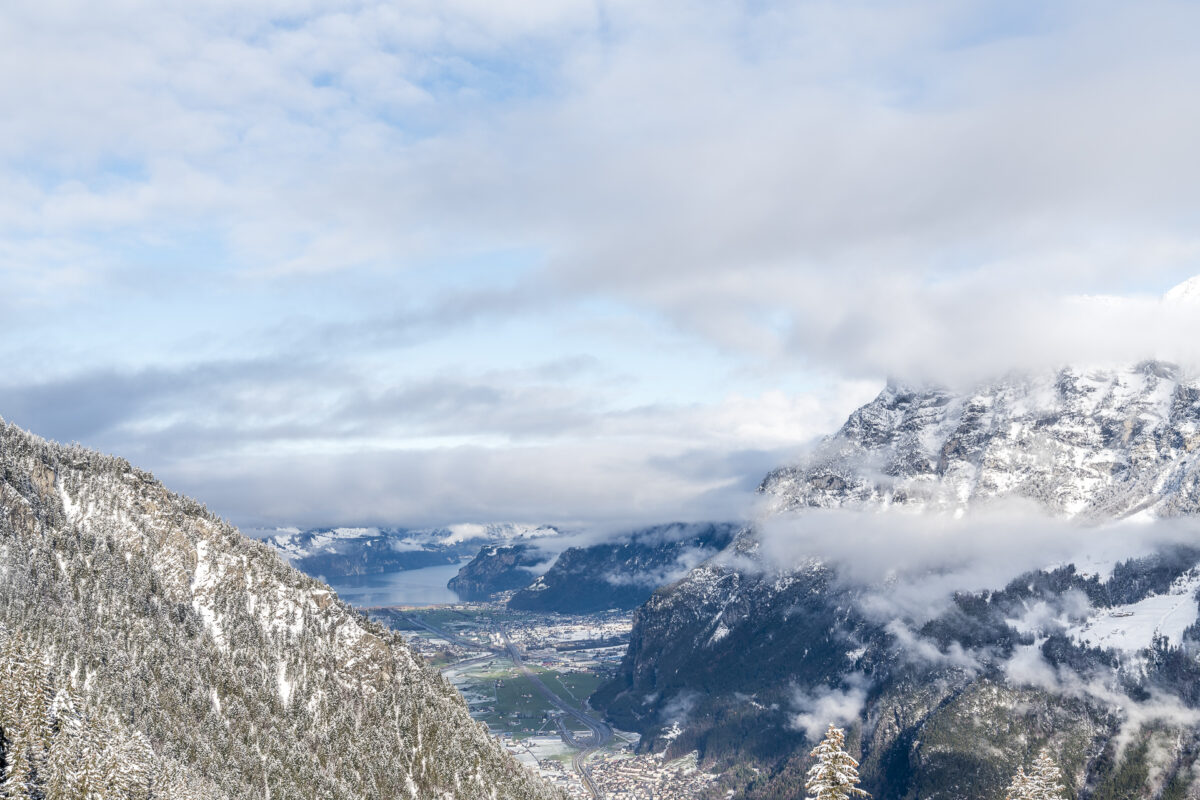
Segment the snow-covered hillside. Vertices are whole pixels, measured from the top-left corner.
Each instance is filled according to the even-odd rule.
[[[1073,640],[1092,647],[1135,654],[1150,647],[1160,638],[1169,646],[1180,647],[1184,642],[1184,636],[1200,616],[1197,599],[1200,588],[1200,569],[1192,568],[1175,580],[1162,591],[1154,592],[1135,602],[1104,608],[1091,609],[1085,618],[1071,626],[1065,634]],[[1044,629],[1035,629],[1035,633],[1045,633]]]
[[[269,546],[246,538],[192,500],[176,495],[127,462],[74,447],[60,447],[0,422],[0,628],[16,634],[58,683],[79,698],[89,717],[118,716],[129,735],[141,734],[156,752],[210,784],[212,797],[547,799],[559,796],[512,760],[482,726],[471,720],[461,697],[395,635],[341,603],[325,585],[286,565]]]

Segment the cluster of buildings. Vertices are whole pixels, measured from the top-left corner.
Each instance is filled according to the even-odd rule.
[[[425,655],[442,662],[444,674],[464,695],[477,718],[485,717],[508,751],[575,800],[590,800],[593,796],[570,758],[577,752],[565,744],[551,723],[556,713],[542,714],[542,725],[530,727],[521,712],[505,713],[502,721],[496,717],[496,692],[504,679],[496,676],[495,667],[506,662],[506,637],[519,648],[527,665],[548,667],[560,674],[579,671],[609,674],[624,656],[633,621],[630,613],[618,612],[579,616],[509,613],[493,616],[476,605],[462,605],[462,620],[442,618],[435,628],[442,636],[428,629],[409,636],[410,642]],[[633,750],[637,735],[617,732],[617,739],[603,750],[591,753],[586,760],[587,772],[603,800],[694,800],[715,783],[717,776],[698,770],[695,755],[666,762],[662,755],[636,755]]]
[[[570,762],[569,754],[558,737],[539,736],[517,739],[507,734],[502,734],[500,738],[507,750],[519,761],[536,770],[547,781],[563,790],[573,800],[586,798],[590,800],[591,794]]]
[[[574,647],[591,650],[608,646],[623,646],[632,628],[632,615],[627,612],[612,611],[591,615],[581,616],[550,614],[525,617],[516,615],[505,624],[510,638],[524,650],[554,650],[560,652],[567,652]]]
[[[717,776],[701,771],[697,767],[695,754],[671,761],[665,761],[661,755],[634,755],[627,753],[598,753],[587,761],[590,776],[605,800],[694,800],[717,780]]]
[[[632,625],[632,614],[614,611],[591,615],[528,614],[520,612],[504,612],[501,623],[490,613],[500,609],[496,604],[457,604],[438,608],[464,612],[461,620],[442,620],[437,625],[447,636],[440,636],[428,630],[405,630],[406,638],[422,655],[436,662],[467,660],[505,649],[504,633],[524,652],[527,662],[551,668],[587,669],[618,664],[624,655]],[[397,617],[422,616],[420,611],[381,609],[374,613],[384,622],[393,614]]]

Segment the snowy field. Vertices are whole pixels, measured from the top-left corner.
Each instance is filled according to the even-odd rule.
[[[1196,593],[1200,586],[1200,573],[1193,569],[1174,582],[1167,593],[1148,597],[1136,603],[1101,610],[1084,624],[1068,629],[1068,635],[1077,641],[1095,647],[1133,652],[1150,646],[1155,635],[1163,635],[1174,646],[1181,644],[1183,631],[1196,622],[1200,611],[1197,606]]]

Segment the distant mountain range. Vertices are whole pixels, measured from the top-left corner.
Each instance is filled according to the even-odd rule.
[[[1194,798],[1200,762],[1200,536],[1184,523],[1200,509],[1200,381],[1171,364],[1148,362],[1122,369],[1070,369],[1029,377],[1015,376],[964,392],[890,384],[799,464],[775,470],[760,485],[770,513],[685,578],[659,590],[638,612],[621,675],[591,698],[619,726],[641,731],[645,748],[700,753],[702,762],[728,769],[736,796],[757,799],[797,797],[814,735],[828,721],[848,725],[867,789],[879,800],[1000,798],[1013,770],[1045,745],[1066,772],[1072,798]],[[1176,544],[1105,564],[1061,563],[998,578],[989,589],[951,592],[925,615],[879,609],[880,600],[936,585],[971,554],[948,541],[944,567],[862,582],[849,561],[829,562],[790,532],[840,525],[826,540],[843,540],[852,559],[856,526],[865,533],[891,521],[917,545],[924,518],[930,527],[973,518],[1014,502],[1052,518],[1075,521],[1080,542],[1109,533],[1100,527],[1124,519],[1132,551],[1158,520],[1175,520]],[[1024,528],[1035,521],[1017,515],[987,534],[1040,547]],[[860,559],[877,558],[864,536]]]
[[[343,527],[302,530],[291,528],[264,532],[264,541],[276,548],[284,558],[307,574],[328,579],[386,573],[458,562],[477,553],[482,545],[492,542],[522,541],[557,535],[559,531],[553,527],[512,523],[454,525],[449,527],[416,529]]]
[[[644,603],[657,588],[678,579],[729,544],[740,525],[732,523],[674,523],[614,533],[596,543],[564,547],[564,542],[579,541],[580,533],[562,532],[550,526],[497,523],[421,529],[391,528],[278,529],[262,537],[290,563],[311,576],[336,581],[340,578],[388,573],[459,562],[471,558],[447,584],[464,601],[485,601],[511,592],[506,602],[512,609],[566,613],[589,613],[613,609],[630,610]]]

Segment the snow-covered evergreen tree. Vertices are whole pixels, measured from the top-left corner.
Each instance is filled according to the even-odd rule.
[[[10,637],[0,650],[0,734],[3,738],[5,770],[0,777],[0,799],[35,797],[40,774],[44,772],[44,763],[48,745],[49,693],[43,667],[38,658],[31,658],[24,648],[20,637]]]
[[[158,758],[145,735],[129,731],[111,715],[99,721],[87,718],[69,686],[54,690],[58,682],[48,673],[45,654],[19,634],[8,637],[0,625],[0,750],[3,754],[4,773],[0,782],[0,800],[148,800],[149,776]]]
[[[809,754],[817,761],[808,771],[806,785],[808,795],[806,800],[848,800],[855,797],[870,797],[868,793],[859,788],[858,762],[844,749],[844,731],[830,724],[825,737]]]
[[[1035,759],[1029,773],[1021,765],[1016,772],[1005,795],[1005,800],[1064,800],[1061,772],[1050,756],[1048,750],[1043,748]]]
[[[1043,748],[1035,760],[1030,774],[1030,778],[1033,790],[1030,796],[1030,800],[1063,800],[1064,796],[1061,771],[1050,756],[1048,750]]]
[[[1005,800],[1029,800],[1031,789],[1031,781],[1023,766],[1020,766],[1014,775],[1005,793]]]

